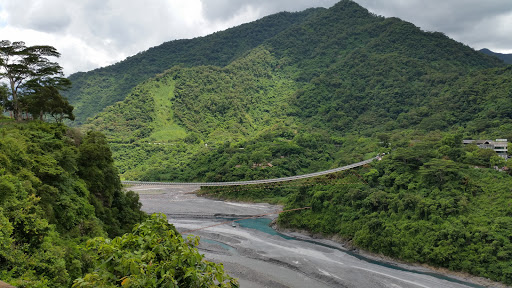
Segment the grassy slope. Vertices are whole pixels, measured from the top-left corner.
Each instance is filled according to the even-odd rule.
[[[114,154],[122,164],[120,168],[122,173],[132,169],[139,163],[138,171],[145,168],[141,163],[151,164],[153,168],[171,165],[176,168],[187,162],[192,154],[202,151],[207,151],[227,141],[240,141],[249,136],[254,136],[267,127],[283,122],[285,118],[284,114],[294,83],[272,74],[272,56],[263,49],[257,49],[244,58],[233,63],[224,68],[208,67],[186,68],[177,68],[157,77],[155,81],[149,81],[139,86],[125,101],[110,107],[86,127],[107,131],[113,145]],[[166,145],[147,144],[158,142]],[[209,97],[198,97],[204,93]],[[161,101],[166,98],[174,101]],[[167,161],[171,162],[166,165],[161,164]],[[210,91],[215,91],[216,95],[212,95]]]
[[[172,104],[174,100],[174,91],[175,85],[172,81],[169,85],[159,85],[155,87],[155,91],[153,93],[153,98],[155,102],[154,120],[152,124],[152,132],[148,139],[149,141],[156,142],[171,142],[185,138],[186,134],[186,130],[178,125],[173,120],[174,118]]]

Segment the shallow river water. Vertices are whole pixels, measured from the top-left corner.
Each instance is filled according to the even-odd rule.
[[[192,193],[199,187],[187,186],[134,186],[129,189],[138,192],[145,212],[150,213],[160,212],[166,214],[169,220],[182,233],[192,234],[200,237],[199,251],[209,260],[223,263],[225,268],[230,275],[239,279],[241,287],[257,288],[264,287],[386,287],[394,288],[404,287],[477,287],[500,286],[484,281],[477,284],[474,277],[470,280],[460,277],[443,275],[426,268],[389,262],[351,252],[338,243],[323,239],[315,239],[299,234],[280,234],[268,226],[277,213],[262,218],[250,219],[232,222],[232,220],[279,211],[282,207],[265,204],[249,204],[220,201],[198,197]],[[206,228],[220,223],[225,224]]]

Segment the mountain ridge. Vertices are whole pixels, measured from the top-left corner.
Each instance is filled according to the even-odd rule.
[[[480,53],[439,33],[425,32],[412,24],[397,19],[377,16],[351,1],[342,1],[329,9],[320,10],[299,24],[291,26],[226,66],[176,66],[136,87],[125,100],[109,107],[84,127],[103,130],[118,147],[112,147],[119,163],[120,172],[132,180],[202,180],[223,177],[235,177],[224,170],[206,171],[192,163],[215,160],[198,159],[212,153],[225,153],[231,144],[243,149],[246,144],[257,150],[267,150],[257,145],[276,139],[279,149],[262,153],[255,151],[248,159],[239,152],[229,156],[240,160],[216,159],[219,164],[233,173],[232,167],[242,165],[250,169],[236,175],[243,179],[285,176],[351,163],[370,152],[349,147],[354,152],[341,157],[335,148],[343,137],[351,138],[359,134],[374,140],[376,134],[415,127],[425,131],[444,130],[474,122],[466,111],[460,107],[454,112],[446,107],[455,107],[447,95],[457,95],[449,87],[458,83],[466,84],[468,75],[487,69],[499,69],[503,66],[498,59]],[[329,156],[325,158],[315,154],[321,146],[309,145],[305,139],[311,136],[315,139],[332,146],[322,148]],[[251,165],[263,161],[281,163],[281,167],[254,172]],[[508,115],[505,104],[493,110],[492,119],[498,115]],[[317,160],[300,162],[295,156],[315,155]],[[167,147],[142,147],[143,143],[169,143]],[[471,126],[472,133],[482,133],[481,128]],[[369,140],[365,149],[378,149]],[[297,154],[292,157],[285,157],[289,151]],[[498,127],[490,126],[487,131],[496,131]],[[287,145],[282,141],[289,141],[299,146]],[[499,101],[508,101],[505,94]],[[161,102],[168,98],[172,103]],[[174,155],[172,160],[166,153]]]
[[[488,55],[494,56],[500,59],[506,63],[508,64],[512,64],[512,54],[506,54],[494,52],[486,48],[479,50],[481,52]]]
[[[264,17],[261,19],[202,37],[169,41],[127,58],[119,63],[87,72],[80,72],[73,74],[68,77],[73,83],[73,87],[63,93],[75,108],[75,125],[83,124],[87,118],[95,115],[106,107],[124,99],[131,89],[142,82],[176,65],[190,66],[205,65],[224,66],[258,45],[266,39],[322,10],[324,8],[311,8],[301,12],[283,12]]]

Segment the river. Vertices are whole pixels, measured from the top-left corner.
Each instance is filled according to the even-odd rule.
[[[201,238],[198,248],[208,261],[222,262],[228,274],[239,279],[241,286],[251,288],[278,287],[387,287],[391,288],[410,287],[436,288],[441,287],[453,288],[472,287],[506,287],[477,278],[466,279],[454,275],[446,276],[423,267],[401,264],[363,256],[348,250],[341,244],[326,239],[315,239],[299,234],[280,234],[267,225],[278,215],[273,213],[262,218],[248,219],[235,222],[232,220],[279,211],[281,207],[263,203],[251,204],[220,201],[199,197],[192,193],[200,187],[186,186],[134,186],[129,189],[139,193],[144,212],[151,213],[159,212],[166,214],[170,222],[183,234],[193,234]]]

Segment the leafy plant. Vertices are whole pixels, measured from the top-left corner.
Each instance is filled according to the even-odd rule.
[[[132,232],[113,239],[96,238],[88,241],[86,246],[88,255],[94,263],[94,271],[74,281],[73,287],[227,287],[239,287],[237,281],[224,273],[222,264],[217,264],[203,260],[201,256],[195,247],[198,243],[198,238],[190,236],[185,241],[181,236],[167,220],[163,214],[154,214],[148,219],[135,227]]]

